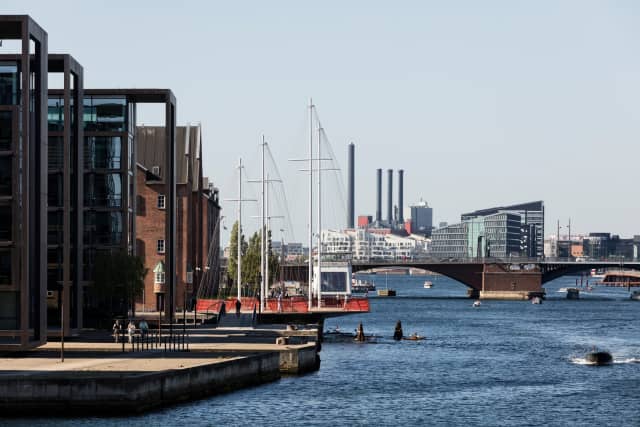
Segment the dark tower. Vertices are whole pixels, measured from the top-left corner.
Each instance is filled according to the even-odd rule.
[[[354,168],[355,146],[353,143],[350,143],[348,147],[348,203],[347,224],[347,228],[353,229],[354,227],[355,214],[354,210]]]
[[[388,169],[387,174],[388,172],[388,187],[387,210],[387,219],[389,227],[393,227],[393,173],[393,169]]]
[[[382,169],[377,169],[376,174],[377,187],[376,194],[376,225],[380,225],[382,220],[382,203],[381,199],[382,185]]]
[[[399,169],[401,170],[398,170],[398,221],[400,226],[404,225],[403,208],[403,173],[404,173],[403,169]]]

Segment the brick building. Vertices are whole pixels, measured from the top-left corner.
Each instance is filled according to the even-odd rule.
[[[210,186],[202,171],[202,138],[200,124],[176,127],[176,288],[174,294],[176,309],[191,308],[203,270],[207,267],[208,248],[213,241],[219,242],[219,231],[216,226],[220,213],[218,190]],[[164,153],[156,148],[158,139],[164,135],[164,127],[138,127],[136,151],[136,183],[137,187],[136,212],[136,253],[142,257],[149,272],[146,277],[144,294],[136,304],[136,311],[163,311],[169,294],[166,285],[164,242],[165,231],[163,226],[166,213],[166,189],[162,167],[164,163]]]

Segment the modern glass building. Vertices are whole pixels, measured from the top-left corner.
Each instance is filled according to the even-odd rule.
[[[523,240],[520,244],[523,253],[529,253],[536,257],[544,257],[544,205],[543,201],[535,201],[526,203],[507,206],[484,209],[460,215],[462,221],[468,220],[479,217],[483,217],[503,212],[507,212],[516,214],[520,216],[523,229]],[[535,231],[529,230],[529,225],[535,226]]]
[[[483,258],[487,257],[504,258],[511,256],[520,256],[521,229],[520,224],[521,220],[519,215],[504,212],[486,216],[469,219],[458,224],[454,224],[435,230],[432,235],[431,250],[431,256],[445,258]]]
[[[452,258],[464,258],[468,257],[469,249],[469,222],[461,222],[463,223],[454,224],[443,227],[433,231],[431,238],[431,253],[433,257]]]
[[[69,335],[71,331],[82,327],[82,313],[83,217],[82,213],[83,199],[83,150],[79,150],[83,141],[82,111],[83,87],[83,69],[71,55],[51,54],[48,61],[48,73],[62,73],[64,89],[51,91],[48,98],[48,170],[47,245],[47,322],[49,334],[58,334],[63,326],[65,335]]]
[[[46,341],[46,308],[47,148],[47,124],[46,120],[48,51],[46,32],[27,15],[6,16],[0,14],[0,39],[17,41],[18,53],[0,55],[0,350],[21,350],[40,345]]]
[[[163,247],[166,258],[164,265],[168,300],[164,306],[167,314],[173,313],[175,306],[175,276],[176,208],[175,97],[169,89],[87,89],[84,93],[83,109],[84,141],[84,255],[83,280],[87,285],[92,282],[96,256],[101,252],[124,250],[131,254],[136,254],[136,223],[135,219],[137,190],[136,185],[136,109],[138,104],[165,104],[165,124],[162,135],[157,138],[155,149],[163,154],[161,163],[157,166],[163,170],[161,182],[166,188],[166,201],[165,236]],[[85,310],[90,313],[97,301],[92,301],[90,290],[84,302]],[[125,312],[130,308],[122,307]]]

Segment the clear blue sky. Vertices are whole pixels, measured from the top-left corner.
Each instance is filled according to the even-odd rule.
[[[240,155],[247,159],[249,176],[257,176],[258,143],[263,133],[267,136],[286,182],[298,241],[304,240],[306,219],[306,189],[303,176],[285,159],[306,155],[305,106],[312,95],[340,162],[346,164],[346,143],[354,141],[357,147],[356,213],[375,214],[375,168],[405,168],[405,204],[424,198],[433,206],[436,221],[456,222],[462,212],[503,204],[543,199],[547,207],[547,234],[554,233],[556,218],[564,225],[571,216],[573,232],[609,231],[627,236],[639,233],[640,199],[637,194],[640,123],[640,3],[633,1],[383,1],[181,1],[4,1],[2,13],[29,13],[48,31],[50,51],[72,53],[85,67],[85,87],[170,87],[177,95],[179,122],[202,121],[205,139],[205,172],[221,187],[222,197],[235,197],[232,166]],[[236,215],[233,207],[225,204],[225,215]]]

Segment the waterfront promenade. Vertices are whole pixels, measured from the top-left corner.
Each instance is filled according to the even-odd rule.
[[[283,326],[271,326],[259,328],[241,326],[221,328],[203,327],[188,330],[189,351],[166,351],[162,348],[140,351],[137,345],[126,342],[124,347],[105,332],[103,340],[84,341],[80,340],[65,343],[65,361],[60,360],[60,342],[51,342],[36,350],[0,358],[0,410],[6,415],[52,414],[69,416],[83,413],[95,415],[117,415],[142,412],[155,408],[228,392],[277,380],[283,375],[300,374],[318,369],[319,361],[316,328],[290,332]]]

